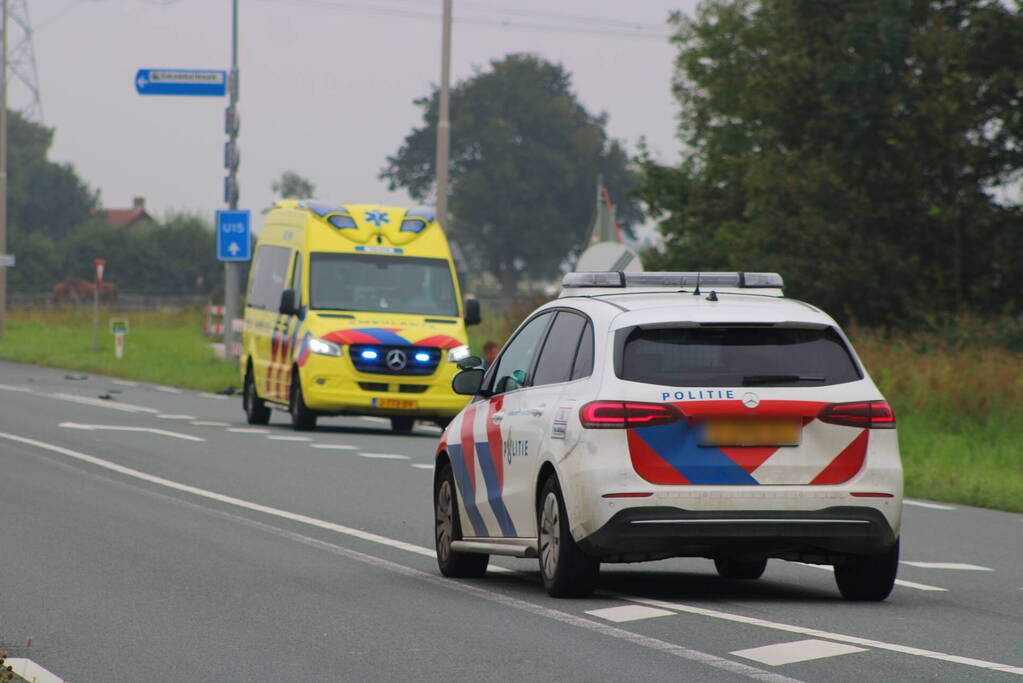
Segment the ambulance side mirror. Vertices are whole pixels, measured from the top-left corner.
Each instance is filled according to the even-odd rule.
[[[464,315],[465,325],[470,326],[480,324],[482,320],[479,301],[474,298],[466,298],[464,301]]]
[[[473,368],[460,371],[452,379],[451,385],[454,392],[463,395],[474,395],[478,393],[482,384],[484,376],[484,370],[480,368]]]
[[[287,315],[300,315],[300,308],[297,302],[297,292],[293,289],[287,289],[281,292],[281,298],[279,308],[279,313]]]

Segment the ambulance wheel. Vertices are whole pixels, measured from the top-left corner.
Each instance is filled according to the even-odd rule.
[[[454,578],[479,578],[485,574],[489,561],[489,555],[452,551],[451,542],[462,538],[457,502],[457,493],[450,464],[445,464],[436,479],[434,485],[435,541],[438,566],[443,576]]]
[[[297,431],[309,431],[315,428],[317,420],[317,415],[307,407],[304,401],[299,375],[297,369],[292,371],[291,391],[289,405],[289,411],[293,428]]]
[[[767,559],[763,558],[758,560],[746,561],[742,561],[729,558],[715,558],[714,561],[717,572],[721,578],[730,579],[735,579],[752,580],[760,578],[766,569]]]
[[[415,418],[408,416],[393,416],[390,418],[392,430],[397,433],[408,433],[412,431],[415,423]]]
[[[551,476],[544,483],[540,497],[537,511],[539,535],[539,559],[540,571],[545,588],[550,596],[559,598],[584,597],[590,594],[596,586],[600,565],[599,559],[585,555],[572,538],[562,494],[556,477]]]
[[[881,601],[888,597],[893,587],[896,578],[899,558],[899,540],[883,554],[871,556],[860,556],[848,558],[843,563],[835,565],[834,570],[837,585],[843,597],[848,600],[865,601]]]
[[[243,397],[243,406],[248,424],[259,425],[264,425],[269,423],[271,413],[271,409],[267,407],[264,400],[259,397],[256,389],[251,367],[247,370],[244,382]]]

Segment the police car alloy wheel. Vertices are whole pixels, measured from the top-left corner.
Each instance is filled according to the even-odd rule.
[[[436,554],[440,571],[445,576],[455,578],[478,578],[485,574],[489,561],[489,555],[463,553],[452,550],[451,543],[462,538],[457,509],[457,496],[450,465],[445,465],[439,472],[434,486],[435,538]]]
[[[538,514],[539,544],[539,565],[545,588],[551,597],[584,597],[590,594],[595,587],[599,573],[600,563],[598,559],[584,555],[571,536],[561,491],[555,478],[550,476],[545,483],[540,496]]]

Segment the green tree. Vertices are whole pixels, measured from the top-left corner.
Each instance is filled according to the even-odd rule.
[[[272,191],[280,195],[282,199],[295,198],[312,198],[315,194],[315,186],[307,179],[294,172],[289,170],[282,173],[281,178],[272,182]]]
[[[675,92],[682,107],[680,133],[688,152],[679,168],[665,168],[644,157],[640,196],[661,220],[665,248],[647,257],[650,265],[678,268],[778,269],[787,277],[789,292],[868,323],[900,323],[922,315],[958,311],[965,307],[993,310],[1021,304],[1018,290],[1010,285],[1023,274],[1020,256],[1020,204],[995,200],[992,188],[1018,181],[1023,163],[1023,16],[994,0],[760,0],[708,0],[693,19],[676,14],[678,55]]]
[[[623,145],[605,135],[606,116],[588,114],[571,90],[570,76],[563,67],[530,55],[510,55],[453,87],[451,94],[450,226],[446,226],[474,263],[499,277],[506,295],[514,295],[521,277],[546,277],[555,273],[561,261],[581,248],[594,208],[597,175],[603,175],[605,185],[618,201],[618,219],[626,232],[643,217],[639,203],[623,195],[636,181]],[[415,103],[423,110],[423,125],[413,130],[380,174],[392,190],[401,187],[418,200],[427,200],[435,191],[435,161],[438,90]]]
[[[54,240],[59,240],[74,228],[88,220],[92,209],[97,206],[98,196],[79,178],[70,164],[58,164],[48,160],[47,155],[53,140],[54,130],[27,120],[16,111],[7,110],[7,138],[9,145],[7,162],[8,178],[8,220],[13,243],[14,234],[41,231]]]

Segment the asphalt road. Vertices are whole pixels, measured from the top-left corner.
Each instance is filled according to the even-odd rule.
[[[0,363],[0,649],[37,665],[72,683],[95,681],[701,681],[772,680],[835,681],[1016,681],[1023,672],[1023,515],[917,501],[906,502],[900,582],[884,604],[843,602],[827,569],[772,560],[762,580],[750,582],[721,580],[708,560],[682,559],[635,565],[604,565],[598,593],[586,600],[554,600],[543,592],[534,561],[496,558],[482,580],[454,581],[439,576],[432,550],[431,459],[439,429],[419,426],[413,435],[395,436],[386,422],[368,419],[324,419],[315,433],[295,434],[283,414],[275,413],[269,427],[255,430],[244,423],[240,400],[48,369]]]

